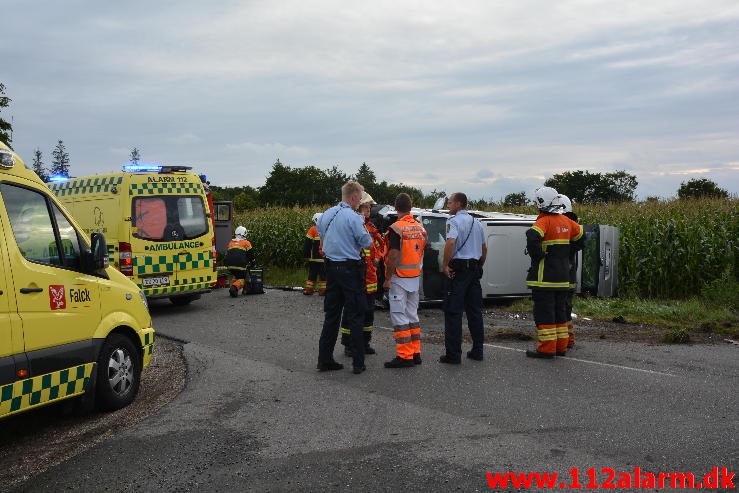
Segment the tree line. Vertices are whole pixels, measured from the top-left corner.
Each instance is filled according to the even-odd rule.
[[[430,208],[437,199],[446,195],[446,191],[435,190],[426,194],[421,189],[401,183],[377,182],[376,173],[364,162],[354,174],[347,174],[336,166],[323,170],[311,165],[302,167],[292,167],[284,164],[277,158],[263,186],[255,188],[250,186],[234,187],[210,186],[216,200],[233,200],[236,210],[245,210],[267,205],[280,206],[305,206],[330,204],[338,201],[341,186],[351,179],[359,181],[378,203],[392,204],[398,193],[404,192],[410,195],[415,205]],[[623,171],[604,173],[591,173],[587,171],[577,170],[555,174],[544,182],[544,186],[549,186],[566,195],[576,203],[587,204],[635,202],[635,191],[638,184],[636,176]],[[48,168],[44,162],[43,154],[38,146],[34,152],[31,167],[43,181],[47,182],[52,177],[70,177],[70,157],[62,140],[58,141],[52,152],[52,162]],[[704,197],[729,198],[729,193],[707,178],[695,178],[682,183],[677,192],[679,199]],[[509,193],[499,202],[482,199],[470,201],[469,207],[475,209],[485,209],[499,205],[512,206],[522,206],[530,204],[525,191]],[[12,123],[5,121],[0,114],[0,139],[10,147],[12,143]],[[5,95],[5,85],[0,82],[0,113],[10,105],[11,99]],[[130,161],[135,164],[140,161],[140,151],[135,146],[131,152]],[[655,196],[646,200],[658,200]]]

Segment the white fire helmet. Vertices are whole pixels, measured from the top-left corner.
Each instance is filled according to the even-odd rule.
[[[566,195],[560,194],[552,203],[561,207],[561,213],[565,213],[572,212],[572,203],[570,199]]]
[[[558,192],[553,187],[539,187],[535,192],[535,202],[539,210],[543,212],[556,213],[560,213],[564,212],[561,205],[556,203],[559,196]]]
[[[235,236],[238,238],[242,239],[246,239],[248,233],[247,229],[243,226],[238,226],[235,230]]]
[[[361,197],[359,205],[363,205],[367,204],[371,205],[375,205],[376,203],[372,197],[371,195],[366,192],[362,192],[362,197]]]
[[[312,215],[312,222],[317,225],[317,224],[319,220],[322,215],[322,213],[318,212]]]

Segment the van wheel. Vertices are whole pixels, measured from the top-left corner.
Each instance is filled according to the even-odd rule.
[[[169,298],[172,303],[177,306],[184,306],[190,304],[191,302],[200,298],[200,295],[184,295],[180,296],[174,296]]]
[[[138,393],[142,368],[140,356],[131,340],[120,334],[113,333],[105,340],[97,362],[96,404],[100,410],[111,411],[125,407],[132,402]]]

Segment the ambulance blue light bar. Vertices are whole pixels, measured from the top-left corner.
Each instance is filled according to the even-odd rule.
[[[167,173],[187,171],[193,168],[188,166],[172,165],[139,164],[129,164],[123,166],[122,169],[125,172],[144,172]]]
[[[49,177],[49,182],[55,182],[55,183],[67,181],[71,178],[65,175],[53,175]]]

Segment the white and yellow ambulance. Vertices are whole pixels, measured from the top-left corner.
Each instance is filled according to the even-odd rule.
[[[188,172],[189,166],[172,166],[126,165],[123,172],[74,178],[49,184],[58,198],[72,213],[87,233],[98,232],[104,233],[108,242],[111,263],[137,284],[149,298],[169,298],[175,305],[185,305],[210,291],[210,286],[216,281],[215,240],[205,185],[198,175]]]
[[[132,402],[138,392],[141,372],[151,361],[154,339],[154,332],[145,297],[134,283],[109,265],[104,234],[98,233],[88,236],[33,171],[27,169],[21,159],[0,141],[0,418],[64,399],[79,396],[83,409],[94,403],[101,409],[111,410],[120,408]]]

